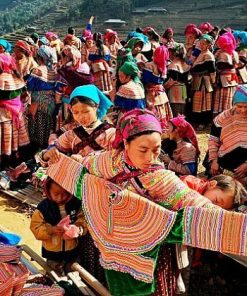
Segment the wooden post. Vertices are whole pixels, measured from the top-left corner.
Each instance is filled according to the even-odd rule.
[[[107,289],[95,278],[87,271],[81,266],[77,263],[73,263],[71,267],[73,271],[78,271],[82,279],[98,293],[102,296],[111,296],[111,295]]]

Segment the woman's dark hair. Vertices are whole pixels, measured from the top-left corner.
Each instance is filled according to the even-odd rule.
[[[97,32],[93,34],[93,39],[95,42],[95,44],[98,49],[101,56],[104,56],[105,54],[104,48],[104,44],[102,36],[103,35],[99,32]]]
[[[98,105],[89,98],[84,96],[78,96],[76,97],[75,97],[71,100],[70,105],[72,106],[79,102],[82,103],[89,105],[91,107],[97,107]]]
[[[208,180],[210,181],[214,180],[217,181],[217,185],[216,186],[224,192],[225,191],[232,190],[233,192],[234,202],[235,206],[239,206],[239,205],[244,203],[247,199],[247,191],[241,183],[235,179],[233,177],[221,174],[222,175],[218,175],[211,178]]]
[[[69,27],[68,30],[68,34],[76,35],[75,34],[75,29],[73,27]]]

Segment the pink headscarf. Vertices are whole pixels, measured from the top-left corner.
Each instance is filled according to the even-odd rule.
[[[163,45],[160,45],[154,52],[153,57],[153,61],[157,66],[159,70],[162,74],[163,77],[166,73],[167,68],[166,65],[167,61],[169,58],[169,52],[167,47]]]
[[[47,39],[53,39],[51,38],[58,39],[58,35],[52,32],[47,32],[46,31],[45,36]]]
[[[233,53],[236,48],[236,41],[233,34],[231,32],[227,32],[220,36],[219,37],[217,40],[217,46],[221,49],[229,54],[233,54]]]
[[[82,34],[82,37],[86,40],[93,40],[93,35],[91,31],[86,29],[85,29]]]
[[[191,124],[184,119],[185,118],[183,115],[179,115],[176,117],[171,119],[170,122],[171,122],[173,126],[175,126],[177,130],[180,137],[184,139],[184,138],[188,138],[196,149],[198,156],[200,153],[197,137],[194,129]]]
[[[197,38],[201,36],[202,34],[202,32],[197,28],[195,24],[188,24],[185,28],[184,35],[190,34],[194,34],[196,37]]]
[[[157,119],[153,113],[145,109],[135,109],[125,113],[119,120],[117,124],[116,131],[116,135],[115,140],[112,147],[117,149],[121,147],[123,140],[126,140],[131,137],[139,134],[143,132],[157,132],[161,134],[162,134],[162,131],[160,123]]]
[[[199,27],[199,28],[201,31],[204,30],[208,32],[211,32],[212,31],[214,27],[208,22],[203,22],[205,23],[201,23]]]

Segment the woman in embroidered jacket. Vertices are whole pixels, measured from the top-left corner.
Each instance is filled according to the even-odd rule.
[[[213,40],[211,36],[205,34],[200,37],[200,46],[201,52],[194,62],[191,68],[192,80],[192,91],[194,92],[192,100],[192,108],[194,120],[198,123],[204,126],[210,122],[210,118],[212,106],[213,87],[215,83],[216,74],[215,65],[215,59],[213,54],[209,50]]]
[[[37,55],[39,66],[34,69],[30,75],[27,80],[27,90],[31,92],[31,104],[28,111],[28,124],[30,139],[31,143],[32,143],[38,147],[45,148],[48,143],[48,139],[51,132],[56,130],[56,120],[54,111],[56,106],[55,101],[55,94],[59,90],[56,85],[57,74],[54,68],[54,65],[57,61],[56,53],[54,49],[48,46],[44,45],[38,49]]]
[[[186,50],[183,44],[179,43],[173,42],[169,49],[169,55],[171,62],[167,68],[167,80],[163,86],[167,89],[167,93],[172,111],[174,117],[180,114],[185,114],[185,106],[187,97],[188,74],[189,74],[190,66],[185,62]]]
[[[89,230],[101,253],[101,264],[106,270],[107,281],[112,295],[150,295],[155,291],[156,295],[174,295],[174,281],[171,257],[171,248],[166,244],[158,244],[166,239],[166,242],[179,243],[223,252],[227,250],[231,253],[246,254],[247,250],[241,250],[241,246],[246,243],[247,216],[237,213],[229,213],[216,207],[209,201],[196,192],[188,188],[173,172],[165,170],[157,160],[160,152],[161,142],[161,125],[152,113],[144,110],[137,109],[127,112],[121,119],[118,125],[115,146],[117,150],[108,151],[97,154],[91,154],[83,159],[82,165],[62,155],[52,160],[59,162],[48,168],[48,175],[70,192],[76,192],[76,196],[81,199]],[[238,232],[231,228],[232,222],[240,227]],[[204,227],[210,223],[216,227]],[[235,243],[229,245],[229,240],[233,239]],[[85,173],[85,166],[90,174]],[[169,212],[164,206],[173,210]],[[66,167],[66,172],[61,168]],[[156,290],[155,285],[154,277],[156,281]]]
[[[94,151],[103,150],[107,150],[112,148],[112,144],[115,138],[115,128],[106,122],[101,122],[106,113],[108,108],[112,105],[111,101],[94,85],[87,85],[75,88],[70,97],[70,106],[73,117],[78,126],[70,130],[66,131],[56,140],[53,145],[39,154],[37,158],[43,166],[47,166],[47,161],[51,161],[60,151],[71,156],[78,161],[82,161],[82,156],[86,156]],[[102,268],[99,264],[99,253],[93,242],[92,238],[88,235],[82,240],[81,265],[85,268],[99,280],[103,283],[105,281]]]
[[[184,116],[179,116],[172,119],[168,122],[168,130],[169,140],[176,141],[176,149],[172,153],[171,157],[164,155],[161,160],[166,164],[168,169],[175,172],[178,175],[197,175],[197,168],[198,158],[200,153],[199,149],[198,142],[195,131],[189,122],[185,121]]]
[[[112,89],[112,82],[111,78],[109,65],[111,57],[110,51],[108,47],[107,46],[103,44],[102,36],[101,33],[94,33],[93,37],[95,44],[94,50],[95,51],[91,50],[88,56],[88,62],[92,71],[94,79],[94,84],[102,91],[106,94],[109,94]]]
[[[216,115],[232,107],[232,98],[236,88],[238,84],[238,80],[236,72],[236,67],[239,62],[239,58],[237,52],[235,51],[236,47],[236,42],[234,37],[231,32],[227,32],[219,37],[216,43],[219,49],[215,54],[217,74],[217,88],[215,92],[214,99],[213,113]]]
[[[11,164],[11,160],[12,161],[16,161],[15,154],[19,151],[22,146],[29,144],[29,140],[28,133],[26,129],[25,124],[23,113],[23,108],[20,96],[21,96],[22,90],[25,86],[24,80],[20,78],[20,76],[17,71],[15,60],[9,54],[5,53],[1,53],[0,56],[0,167],[2,170],[9,165],[14,166],[15,162]]]
[[[121,85],[119,88],[114,101],[114,105],[119,108],[121,112],[125,112],[133,109],[138,108],[144,109],[146,106],[144,88],[139,78],[139,71],[138,67],[135,62],[130,62],[126,61],[119,70],[119,78]]]
[[[167,67],[166,69],[166,64],[169,57],[168,49],[164,45],[157,47],[154,52],[153,57],[153,61],[145,64],[145,68],[143,70],[143,82],[145,87],[146,93],[147,105],[149,109],[156,113],[157,117],[161,121],[162,128],[165,128],[168,120],[172,118],[172,113],[167,96],[164,89],[163,84],[166,77]]]
[[[233,97],[233,108],[225,111],[220,114],[214,119],[209,140],[209,160],[211,164],[211,171],[214,176],[219,173],[222,168],[231,171],[235,176],[235,177],[245,184],[247,183],[247,128],[246,124],[247,116],[247,84],[238,86]]]

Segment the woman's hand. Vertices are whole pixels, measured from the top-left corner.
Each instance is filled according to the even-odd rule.
[[[82,163],[83,157],[79,154],[72,154],[71,157],[72,159],[80,163]]]
[[[211,172],[213,176],[217,175],[219,173],[220,169],[220,167],[217,161],[218,160],[213,160],[211,166]]]
[[[244,162],[244,163],[237,167],[234,171],[235,176],[238,178],[242,178],[246,177],[247,173],[247,162]]]
[[[52,148],[44,153],[43,156],[43,160],[45,161],[49,161],[51,163],[55,163],[59,161],[61,155],[57,148],[55,147]]]

